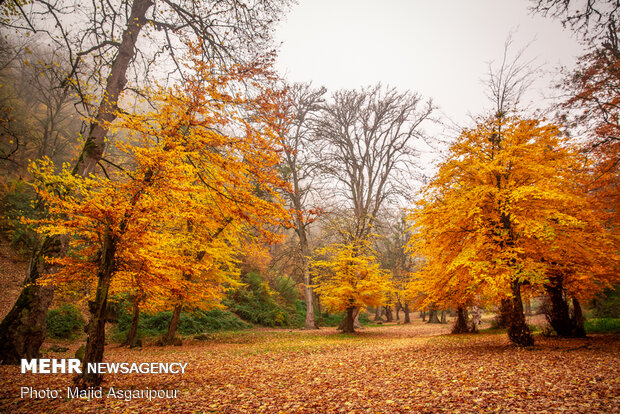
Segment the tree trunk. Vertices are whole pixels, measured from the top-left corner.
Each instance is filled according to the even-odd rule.
[[[442,324],[446,324],[447,323],[446,312],[447,311],[443,310],[441,312],[441,322]]]
[[[182,308],[182,305],[176,305],[174,309],[167,333],[162,337],[162,344],[165,345],[178,344],[179,340],[176,336]]]
[[[130,63],[135,54],[135,48],[141,29],[146,23],[146,12],[154,3],[150,0],[135,0],[132,4],[129,18],[119,46],[117,55],[111,67],[106,83],[106,88],[98,108],[96,117],[90,125],[90,131],[73,172],[83,176],[93,173],[97,164],[101,161],[105,147],[105,139],[107,135],[110,123],[115,120],[119,96],[123,91],[127,82],[126,74]]]
[[[405,303],[404,308],[404,324],[409,324],[411,323],[409,311],[408,303]]]
[[[573,305],[573,333],[574,337],[586,337],[586,333],[584,325],[584,319],[581,307],[579,302],[576,297],[572,299]]]
[[[431,308],[430,310],[429,308],[429,315],[427,323],[434,323],[439,324],[440,322],[440,321],[437,315],[437,311],[435,309]]]
[[[311,286],[311,275],[310,275],[308,259],[309,255],[309,251],[308,242],[304,231],[299,233],[300,237],[300,242],[302,254],[304,282],[305,286],[304,287],[306,303],[306,308],[305,329],[319,329],[315,321],[315,317],[313,301],[313,290]]]
[[[382,308],[381,306],[377,306],[375,312],[374,321],[382,321],[381,312],[382,314]]]
[[[564,295],[563,278],[560,273],[554,272],[549,278],[550,283],[544,286],[546,291],[551,305],[546,315],[547,321],[559,337],[571,337],[573,332],[569,311],[569,307]]]
[[[460,334],[469,332],[467,320],[468,319],[467,310],[465,307],[458,306],[457,309],[457,317],[451,333],[454,334]]]
[[[51,273],[52,268],[43,257],[57,257],[56,246],[63,244],[59,235],[44,238],[40,251],[35,255],[25,282],[25,286],[12,309],[0,325],[0,362],[4,364],[16,363],[22,358],[36,358],[39,354],[39,349],[45,338],[45,318],[53,297],[53,285],[43,287],[36,284],[40,278]],[[96,119],[91,123],[89,135],[84,145],[79,159],[72,173],[85,176],[92,172],[102,158],[108,128],[106,124],[114,120],[119,97],[126,84],[126,74],[129,64],[135,53],[135,46],[140,31],[146,22],[146,11],[154,4],[149,0],[135,0],[132,5],[131,13],[116,56],[107,79],[106,89],[98,108]]]
[[[359,317],[361,309],[362,308],[356,308],[356,310],[354,312],[354,328],[358,329],[361,328],[361,325],[359,321]]]
[[[52,285],[43,286],[37,283],[39,278],[53,272],[53,267],[43,257],[61,257],[64,253],[64,246],[63,239],[59,236],[45,238],[40,248],[32,257],[27,277],[24,281],[24,286],[15,304],[0,325],[0,364],[19,364],[21,359],[31,359],[40,357],[39,349],[45,339],[47,311],[53,299],[54,290]]]
[[[132,296],[132,309],[133,313],[132,318],[132,322],[126,338],[122,346],[129,346],[131,349],[137,345],[137,335],[139,320],[140,312],[139,301],[136,296]]]
[[[515,280],[511,283],[512,297],[506,301],[504,309],[506,313],[506,320],[509,339],[518,346],[530,346],[534,345],[534,340],[530,333],[529,328],[526,323],[523,311],[523,306],[521,298],[521,283]]]
[[[420,311],[420,317],[421,317],[423,322],[426,322],[426,312],[424,311]]]
[[[354,325],[355,314],[356,307],[351,307],[346,310],[346,314],[345,317],[341,323],[338,329],[343,331],[343,333],[353,333],[355,332]]]
[[[97,277],[98,282],[95,295],[95,300],[89,303],[90,318],[86,330],[88,336],[82,365],[82,373],[77,376],[74,381],[76,385],[82,388],[86,388],[90,386],[99,386],[103,378],[103,374],[89,372],[85,369],[88,363],[98,363],[103,361],[103,357],[105,342],[105,329],[107,306],[107,301],[110,284],[116,265],[116,260],[117,239],[112,233],[112,229],[106,229],[104,236],[104,242]]]
[[[385,309],[386,321],[388,322],[392,322],[393,320],[392,311],[391,306],[387,305],[383,308]]]

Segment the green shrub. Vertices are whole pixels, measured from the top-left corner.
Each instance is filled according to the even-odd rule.
[[[276,289],[282,289],[283,295],[278,292],[272,292],[260,274],[254,272],[250,272],[242,276],[242,281],[245,285],[231,291],[223,302],[230,310],[244,320],[258,325],[273,327],[299,327],[303,326],[305,311],[300,315],[296,301],[287,303],[295,298],[291,292],[291,280],[287,278],[276,278]]]
[[[49,310],[46,319],[46,327],[48,336],[59,339],[68,339],[76,337],[85,324],[85,320],[77,307],[71,304],[67,304],[58,308]]]
[[[187,335],[221,331],[246,329],[251,326],[232,313],[225,310],[214,309],[207,311],[182,312],[179,321],[178,331],[180,334]],[[161,335],[167,331],[172,317],[172,311],[165,311],[152,314],[141,313],[138,327],[138,337],[156,337]],[[131,326],[132,316],[127,310],[127,306],[120,306],[119,320],[117,325],[114,330],[113,340],[118,341],[124,340]]]
[[[345,312],[339,312],[337,313],[322,313],[318,319],[320,326],[331,327],[337,327],[345,317]],[[359,316],[359,321],[362,326],[368,325],[373,323],[369,318],[367,312],[362,312]]]
[[[594,315],[598,318],[620,318],[620,283],[614,287],[606,290],[592,300],[593,310]]]
[[[33,249],[36,243],[35,234],[31,225],[22,223],[21,218],[23,217],[32,219],[36,218],[40,213],[34,207],[34,202],[36,195],[34,191],[30,185],[24,181],[18,180],[9,182],[4,193],[0,195],[0,225],[4,231],[8,233],[12,245],[22,250],[29,251]]]
[[[599,318],[586,321],[584,325],[587,333],[620,333],[620,318]]]

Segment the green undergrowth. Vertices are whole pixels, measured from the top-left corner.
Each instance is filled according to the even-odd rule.
[[[586,321],[584,325],[587,333],[620,333],[620,318],[599,318]]]
[[[184,335],[191,335],[221,331],[233,331],[246,329],[252,326],[252,325],[242,320],[231,312],[224,310],[214,309],[206,311],[185,312],[181,313],[178,329],[179,334]],[[168,311],[154,314],[141,313],[138,328],[138,336],[139,338],[160,336],[167,331],[172,317],[172,312]],[[119,306],[119,314],[118,323],[115,327],[113,333],[113,340],[119,342],[124,340],[131,325],[131,314],[127,312],[126,307]]]

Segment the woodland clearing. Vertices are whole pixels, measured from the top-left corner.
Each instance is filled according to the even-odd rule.
[[[233,413],[256,412],[312,413],[317,412],[375,413],[444,412],[531,412],[611,413],[620,412],[620,337],[616,335],[595,335],[582,339],[561,339],[536,336],[535,347],[521,348],[511,345],[505,334],[487,330],[478,334],[448,335],[449,325],[428,325],[415,318],[413,325],[389,325],[368,327],[353,335],[338,334],[332,327],[317,331],[254,329],[246,331],[210,334],[205,341],[187,339],[182,347],[160,347],[148,345],[141,349],[129,350],[110,343],[106,350],[106,362],[188,362],[186,375],[106,374],[103,385],[104,398],[84,399],[40,399],[20,398],[20,387],[65,390],[72,385],[70,374],[21,374],[18,366],[0,366],[0,410],[19,413],[118,412]],[[130,401],[104,397],[111,386],[117,389],[152,389],[179,390],[175,399],[134,399]],[[46,353],[51,358],[71,357],[78,343],[56,343],[70,348],[64,353]],[[53,344],[48,342],[44,352]]]

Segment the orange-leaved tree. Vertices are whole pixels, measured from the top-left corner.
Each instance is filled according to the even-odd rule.
[[[311,263],[315,279],[318,283],[315,289],[317,293],[321,295],[321,300],[327,308],[333,311],[346,311],[346,316],[342,328],[344,333],[354,333],[355,311],[365,306],[379,306],[383,304],[390,289],[389,275],[379,265],[368,242],[352,242],[345,244],[334,244],[319,250],[317,258]]]
[[[581,287],[573,292],[578,295],[592,289],[602,288],[614,278],[612,268],[618,264],[617,244],[602,225],[601,218],[591,208],[581,185],[585,174],[580,156],[562,137],[557,126],[530,119],[493,117],[478,124],[476,128],[464,131],[450,149],[449,158],[442,164],[436,177],[423,191],[423,198],[409,218],[413,235],[409,248],[425,257],[425,264],[416,276],[411,289],[423,292],[429,300],[460,307],[476,304],[499,303],[512,341],[523,347],[534,343],[525,321],[521,296],[521,286],[528,285],[542,289],[549,282],[551,271],[560,270]]]
[[[47,280],[55,282],[80,279],[93,285],[84,364],[103,359],[106,305],[110,291],[122,289],[132,277],[146,280],[154,297],[167,300],[178,314],[183,306],[206,307],[216,305],[237,274],[237,255],[240,240],[251,235],[269,238],[275,237],[266,227],[282,225],[288,215],[278,195],[284,185],[277,175],[281,148],[274,117],[280,101],[280,93],[269,88],[274,76],[269,71],[270,59],[244,66],[232,66],[223,72],[198,58],[188,60],[187,83],[152,93],[153,111],[139,115],[120,114],[114,128],[128,136],[127,143],[117,147],[123,155],[124,166],[101,177],[75,177],[66,167],[57,175],[49,165],[34,166],[41,183],[38,189],[50,209],[50,219],[41,223],[41,232],[63,235],[69,244],[71,255],[54,261],[60,269]],[[84,372],[76,381],[82,386],[98,385],[102,379],[101,375]]]

